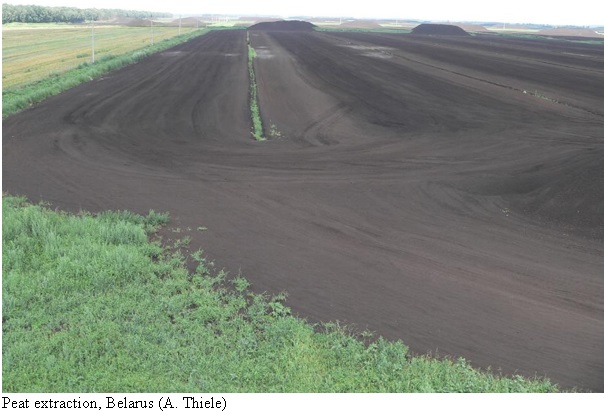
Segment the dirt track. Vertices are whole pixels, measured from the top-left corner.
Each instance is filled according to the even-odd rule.
[[[256,62],[261,107],[265,124],[274,126],[280,137],[258,144],[250,139],[245,33],[237,30],[212,33],[65,93],[3,121],[3,190],[72,210],[129,209],[144,213],[150,208],[172,212],[174,226],[191,227],[192,246],[203,248],[218,266],[247,277],[258,291],[288,291],[290,307],[312,321],[338,320],[405,341],[416,352],[466,357],[475,365],[509,373],[546,375],[563,386],[603,391],[603,47],[569,42],[500,39],[495,36],[455,38],[319,33],[250,33],[259,57]]]

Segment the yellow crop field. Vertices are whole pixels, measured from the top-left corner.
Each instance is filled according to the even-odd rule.
[[[123,26],[99,26],[81,25],[51,24],[35,24],[21,25],[9,24],[2,27],[2,89],[12,89],[47,77],[52,74],[64,72],[92,60],[92,35],[94,29],[95,60],[108,55],[117,55],[136,50],[151,44],[153,35],[153,43],[179,35],[179,28],[175,26],[133,27]],[[196,27],[182,26],[181,34],[195,31]]]

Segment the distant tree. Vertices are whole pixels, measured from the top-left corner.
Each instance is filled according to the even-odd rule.
[[[163,17],[172,17],[171,13],[164,13],[132,10],[114,9],[81,9],[73,7],[47,7],[31,5],[20,5],[2,4],[2,23],[20,22],[25,23],[50,23],[48,22],[79,23],[94,20],[104,20],[119,16],[136,18]]]

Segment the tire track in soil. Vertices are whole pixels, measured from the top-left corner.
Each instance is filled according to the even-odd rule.
[[[273,121],[285,137],[259,144],[250,140],[246,38],[244,31],[222,31],[209,34],[64,93],[3,121],[3,191],[48,201],[65,210],[129,209],[144,214],[151,208],[172,213],[171,227],[191,228],[192,248],[203,248],[208,258],[236,275],[239,271],[253,283],[253,291],[288,292],[292,310],[313,322],[339,320],[409,344],[414,352],[438,351],[440,355],[464,356],[477,366],[498,369],[508,374],[546,375],[566,387],[603,391],[603,218],[603,179],[596,178],[603,163],[603,117],[514,94],[482,82],[404,60],[381,58],[339,44],[354,37],[307,33],[270,33],[252,39],[275,56],[255,62],[265,121]],[[469,67],[483,79],[494,80],[488,70],[494,62],[493,47],[481,40],[433,40],[414,52],[413,58],[428,57],[441,68]],[[576,80],[574,73],[593,74],[585,85],[600,84],[593,63],[603,59],[603,51],[582,50],[593,57],[576,61],[553,50],[555,44],[531,44],[541,55],[540,72],[550,72],[544,80]],[[501,70],[499,81],[513,82],[528,65],[526,43],[499,41],[499,48],[521,61]],[[407,37],[388,45],[383,36],[365,35],[363,42],[397,49],[404,57],[421,42]],[[574,100],[592,104],[604,99],[583,88]],[[549,88],[569,97],[574,89],[557,82]]]

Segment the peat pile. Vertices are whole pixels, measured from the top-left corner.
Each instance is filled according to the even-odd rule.
[[[481,25],[477,24],[468,24],[464,23],[458,24],[457,22],[456,26],[457,26],[468,32],[488,32],[487,28]]]
[[[249,27],[248,30],[267,31],[313,31],[316,26],[310,23],[305,21],[291,20],[288,21],[282,20],[278,21],[272,22],[264,22],[258,23]]]
[[[182,26],[196,26],[200,24],[201,22],[198,18],[194,17],[188,17],[180,19],[176,19],[172,21],[167,25],[170,26],[179,26],[180,23],[181,25]]]
[[[126,24],[126,26],[135,27],[149,27],[151,24],[151,20],[147,19],[132,19],[131,21]],[[154,22],[153,25],[155,26],[159,26],[158,22]]]
[[[466,31],[459,27],[454,25],[442,24],[421,24],[412,29],[412,34],[417,35],[436,35],[459,36],[467,36],[469,35]]]

